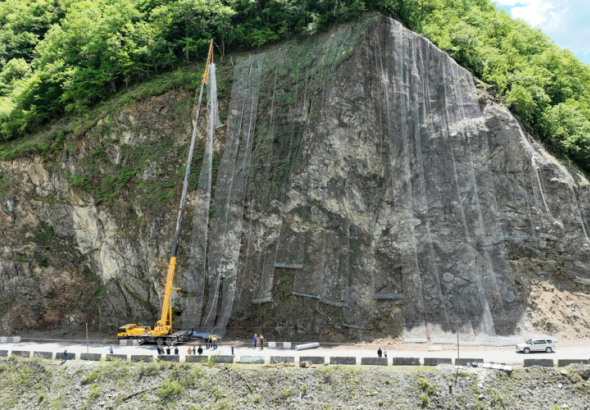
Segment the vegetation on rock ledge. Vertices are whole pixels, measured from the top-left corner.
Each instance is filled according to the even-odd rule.
[[[89,107],[112,96],[117,90],[184,64],[204,58],[209,38],[214,38],[221,54],[228,48],[252,48],[297,35],[312,35],[334,24],[357,19],[366,12],[375,12],[400,19],[410,28],[425,35],[486,83],[494,85],[506,105],[533,127],[555,152],[569,156],[585,169],[590,169],[590,67],[582,63],[568,51],[559,48],[538,30],[512,19],[489,0],[283,0],[279,1],[217,0],[7,0],[0,3],[0,132],[3,140],[11,140],[35,131],[42,125],[67,113],[86,114]]]

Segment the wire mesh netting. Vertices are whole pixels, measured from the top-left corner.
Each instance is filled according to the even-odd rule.
[[[382,327],[378,320],[389,320],[392,327],[402,314],[406,341],[447,340],[458,330],[463,339],[512,334],[519,320],[520,303],[513,292],[514,278],[506,248],[507,227],[502,226],[493,173],[490,168],[488,138],[470,74],[428,41],[408,31],[392,19],[376,19],[343,27],[308,41],[289,41],[260,54],[236,59],[224,149],[216,179],[212,181],[212,140],[216,126],[215,68],[209,90],[209,126],[193,221],[187,308],[182,319],[191,328],[223,335],[230,319],[247,320],[260,305],[279,310],[277,277],[288,277],[288,298],[317,302],[337,309],[340,328],[372,334]],[[531,240],[523,245],[539,253],[535,225],[551,216],[544,197],[542,176],[531,168],[518,175],[524,187],[521,197],[528,214],[527,227]],[[584,228],[582,217],[576,218],[577,229]],[[294,329],[293,324],[281,324],[283,329]]]

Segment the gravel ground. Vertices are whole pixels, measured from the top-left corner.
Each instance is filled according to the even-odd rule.
[[[310,368],[275,366],[152,363],[70,361],[65,364],[55,361],[11,358],[0,362],[0,409],[253,409],[466,409],[590,409],[590,366],[579,366],[562,369],[546,368],[518,369],[509,374],[500,371],[480,369],[464,369],[459,372],[454,394],[448,393],[448,382],[455,382],[456,372],[453,366],[443,365],[433,368],[391,368],[344,366],[319,366]]]

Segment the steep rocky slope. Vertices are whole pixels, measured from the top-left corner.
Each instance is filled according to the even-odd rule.
[[[236,67],[221,67],[220,90],[229,94],[232,75],[231,99],[222,95],[222,120],[228,125],[214,134],[212,173],[214,186],[210,208],[204,209],[192,191],[190,200],[198,209],[195,219],[185,218],[177,283],[183,290],[174,294],[174,313],[182,327],[238,335],[263,330],[268,337],[306,338],[315,333],[324,340],[403,336],[407,340],[447,340],[459,326],[464,338],[479,339],[534,331],[574,337],[590,335],[590,273],[587,268],[590,247],[586,229],[590,210],[588,182],[583,175],[561,164],[530,139],[506,109],[479,96],[471,75],[429,42],[389,19],[377,18],[341,27],[311,40],[288,42],[259,53],[237,57]],[[53,155],[41,153],[0,162],[1,184],[0,327],[9,332],[25,328],[74,327],[89,320],[106,330],[127,321],[153,321],[158,310],[179,193],[182,164],[191,130],[194,102],[190,93],[175,91],[143,101],[105,118],[84,136],[60,135]],[[206,133],[201,128],[191,187],[196,187],[203,161]]]

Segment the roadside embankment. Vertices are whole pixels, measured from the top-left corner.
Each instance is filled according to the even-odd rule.
[[[68,361],[65,365],[53,360],[11,358],[0,361],[0,409],[29,409],[33,408],[54,409],[159,409],[172,408],[195,409],[250,409],[254,407],[269,409],[491,409],[588,409],[590,401],[590,366],[572,366],[564,369],[538,368],[519,369],[510,373],[483,369],[465,369],[456,374],[454,366],[442,365],[435,368],[414,367],[410,368],[401,367],[317,366],[309,368],[277,366],[233,365],[215,365],[212,361],[200,364],[154,362],[150,363],[135,363],[120,361],[104,361],[96,362]],[[449,394],[449,382],[454,384],[454,394]]]

